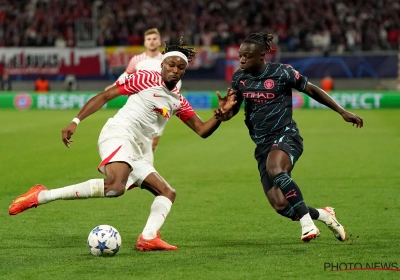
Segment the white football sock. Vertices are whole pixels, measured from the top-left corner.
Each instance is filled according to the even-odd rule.
[[[150,214],[146,224],[142,233],[143,239],[154,239],[158,230],[160,229],[164,222],[167,216],[170,211],[172,204],[171,200],[164,196],[157,196],[154,200],[153,204],[151,205]]]
[[[314,223],[310,215],[309,214],[308,212],[307,214],[303,216],[300,220],[301,227],[302,226],[306,224],[314,224]]]
[[[104,197],[104,179],[91,179],[91,180],[81,183],[61,188],[44,191],[39,192],[38,200],[39,204],[44,204],[52,201],[61,199],[63,200],[78,199],[93,198]]]
[[[329,219],[330,215],[327,211],[320,209],[315,209],[319,212],[319,216],[317,220],[327,223],[325,222],[329,222]]]

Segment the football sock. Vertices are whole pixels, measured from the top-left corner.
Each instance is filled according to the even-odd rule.
[[[163,224],[167,216],[170,211],[172,204],[171,200],[164,196],[157,196],[154,200],[150,210],[150,214],[148,218],[147,222],[142,233],[143,239],[155,239],[157,232]]]
[[[301,219],[305,214],[308,214],[308,209],[303,199],[303,197],[299,187],[297,185],[290,177],[287,172],[281,172],[274,177],[272,181],[274,185],[278,186],[289,203],[291,204],[295,211]]]
[[[292,206],[288,203],[284,209],[280,211],[277,211],[277,213],[292,220],[293,221],[298,221],[299,219],[299,217]]]
[[[327,223],[325,222],[329,222],[330,214],[327,214],[329,213],[321,209],[314,209],[319,212],[318,220]]]
[[[305,214],[302,218],[300,218],[299,222],[300,220],[300,225],[302,226],[308,224],[308,225],[310,224],[314,224],[314,223],[309,213]]]
[[[324,211],[321,209],[316,209],[310,206],[307,206],[311,217],[313,220],[317,220],[324,221],[328,218],[329,218],[329,214]],[[288,203],[286,207],[282,210],[281,211],[277,211],[277,213],[292,220],[293,221],[299,221],[299,217],[290,204]]]
[[[312,207],[308,206],[307,205],[309,212],[309,213],[312,219],[314,220],[318,220],[318,219],[320,216],[320,212],[316,209]]]
[[[64,200],[76,199],[93,198],[104,197],[104,179],[91,179],[91,180],[77,184],[56,189],[42,191],[39,193],[38,200],[39,204],[44,204],[52,201],[61,199]]]

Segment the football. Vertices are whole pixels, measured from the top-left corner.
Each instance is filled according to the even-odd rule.
[[[96,256],[114,256],[119,250],[121,246],[122,239],[120,234],[117,229],[109,225],[98,225],[94,229],[90,231],[88,238],[88,246],[91,253]]]

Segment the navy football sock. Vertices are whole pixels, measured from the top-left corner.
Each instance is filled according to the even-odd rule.
[[[295,211],[293,207],[288,203],[286,207],[282,210],[281,211],[277,211],[277,213],[283,216],[292,220],[293,221],[297,221],[299,220],[299,216]],[[310,206],[307,206],[311,217],[314,220],[318,220],[318,219],[320,215],[317,209],[314,208]]]
[[[293,207],[288,203],[284,209],[280,211],[277,211],[277,213],[292,220],[293,221],[297,221],[299,220],[299,216],[298,215],[295,211]]]
[[[274,185],[278,186],[281,190],[283,194],[300,218],[309,213],[308,209],[303,199],[303,197],[299,187],[297,185],[290,177],[287,172],[281,172],[275,176],[272,180]]]
[[[309,211],[309,213],[311,217],[313,220],[317,220],[318,219],[320,215],[317,209],[313,208],[314,207],[307,206]]]

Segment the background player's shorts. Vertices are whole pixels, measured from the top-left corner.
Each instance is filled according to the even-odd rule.
[[[105,170],[105,165],[112,162],[125,162],[132,168],[127,182],[126,189],[130,189],[133,185],[140,186],[145,178],[150,174],[156,171],[152,165],[143,156],[143,151],[147,150],[143,144],[138,144],[133,137],[131,133],[122,127],[105,125],[103,128],[98,139],[98,149],[102,160],[98,168],[100,172],[106,175]]]
[[[303,150],[303,139],[300,135],[297,129],[295,130],[290,129],[290,130],[283,133],[279,135],[274,137],[267,143],[257,145],[255,152],[255,158],[257,161],[262,185],[265,193],[266,193],[272,188],[273,184],[267,173],[266,166],[266,162],[269,152],[275,150],[281,150],[287,153],[289,156],[293,166],[302,154]]]

